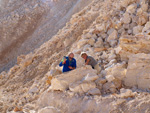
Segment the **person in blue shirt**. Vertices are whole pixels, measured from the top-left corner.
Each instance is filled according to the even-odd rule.
[[[60,67],[63,66],[63,68],[62,72],[66,72],[76,69],[76,60],[74,59],[74,55],[75,54],[71,53],[67,56],[69,57],[65,57],[65,55],[62,61],[61,61],[59,65]]]

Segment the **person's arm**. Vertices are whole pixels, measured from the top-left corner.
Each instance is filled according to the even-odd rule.
[[[90,59],[87,59],[86,63],[84,64],[87,65],[88,65],[90,61]]]
[[[60,62],[59,67],[60,65],[60,67],[64,65],[66,61],[62,61],[64,62]]]

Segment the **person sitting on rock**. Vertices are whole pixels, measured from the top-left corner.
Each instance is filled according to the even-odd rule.
[[[84,52],[82,52],[81,55],[82,58],[85,59],[85,65],[91,65],[92,67],[92,68],[97,70],[97,74],[99,74],[101,70],[101,69],[98,64],[97,62],[93,57],[89,56]]]
[[[76,69],[76,60],[74,58],[74,54],[72,53],[70,53],[67,58],[65,55],[59,65],[60,67],[63,66],[63,68],[62,72],[66,72],[70,71],[74,69]]]

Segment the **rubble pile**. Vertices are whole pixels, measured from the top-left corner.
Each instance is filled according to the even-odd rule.
[[[53,113],[105,113],[109,112],[113,113],[117,113],[121,112],[130,113],[134,112],[139,113],[143,112],[147,113],[150,112],[149,106],[150,102],[150,85],[149,62],[150,58],[149,49],[150,33],[149,35],[150,14],[149,16],[150,10],[149,1],[145,0],[93,0],[93,2],[83,9],[83,10],[72,16],[71,20],[66,25],[63,29],[59,30],[59,32],[31,54],[18,56],[16,65],[7,72],[2,72],[0,75],[0,112],[15,112],[16,109],[25,112],[49,113],[50,110]],[[73,52],[77,61],[77,69],[66,73],[62,73],[61,69],[58,65],[64,55],[66,55],[70,52]],[[80,55],[81,52],[85,52],[95,58],[101,68],[100,74],[97,74],[97,72],[89,66],[85,66],[83,60]]]

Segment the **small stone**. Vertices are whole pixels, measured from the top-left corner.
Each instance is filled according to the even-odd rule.
[[[88,41],[88,45],[89,44],[92,46],[94,46],[95,40],[94,38],[90,38]]]
[[[110,42],[110,41],[118,39],[118,33],[115,29],[109,36],[107,39],[108,42]]]
[[[138,34],[142,32],[143,26],[137,25],[139,26],[135,26],[133,29],[133,33],[134,35]]]
[[[101,93],[99,89],[95,88],[91,89],[87,92],[87,94],[94,95],[101,95]]]
[[[126,10],[126,12],[130,13],[131,14],[135,13],[137,6],[136,4],[132,4],[128,6]]]
[[[122,19],[123,23],[128,24],[131,22],[131,18],[129,14],[130,13],[126,13],[124,14]]]
[[[133,95],[133,94],[132,90],[128,89],[121,88],[120,91],[120,97],[125,98],[132,97]]]
[[[110,82],[114,80],[115,79],[113,75],[107,75],[106,78],[107,81]]]

